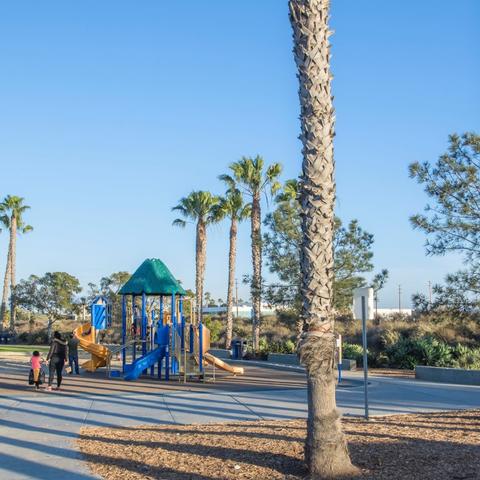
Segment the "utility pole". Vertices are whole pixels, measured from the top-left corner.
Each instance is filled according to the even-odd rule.
[[[432,286],[431,281],[428,281],[429,300],[429,303],[431,306],[432,302]]]
[[[398,287],[398,301],[399,309],[399,313],[401,313],[401,295],[402,291],[401,286],[400,284]]]
[[[236,298],[236,314],[237,320],[239,317],[239,313],[238,296],[238,281],[239,280],[235,279]]]

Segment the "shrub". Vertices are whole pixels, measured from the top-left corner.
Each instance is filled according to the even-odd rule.
[[[352,344],[344,342],[342,348],[343,358],[347,359],[356,360],[357,365],[363,365],[363,349],[361,345],[356,344]]]
[[[453,348],[453,359],[454,366],[459,368],[470,369],[480,369],[480,348],[473,349],[463,345],[459,344]]]
[[[281,341],[275,341],[269,342],[265,336],[260,338],[259,343],[259,350],[261,354],[275,353],[279,353],[292,354],[296,352],[296,347],[295,343],[291,340]]]
[[[397,342],[386,349],[386,352],[389,359],[389,365],[392,367],[412,369],[417,365],[445,367],[452,366],[453,362],[452,352],[452,348],[446,344],[432,337],[414,338],[409,338],[401,337]]]
[[[417,341],[422,355],[421,359],[424,363],[426,365],[430,366],[447,367],[452,365],[452,348],[446,344],[432,337],[427,337]]]
[[[413,369],[419,362],[419,352],[416,347],[415,342],[402,336],[397,342],[386,349],[386,353],[389,360],[389,366],[405,369]]]
[[[284,342],[284,349],[285,353],[289,353],[292,354],[296,352],[296,344],[292,340],[288,340]]]
[[[401,334],[396,330],[388,328],[386,328],[380,335],[380,339],[381,345],[383,349],[387,348],[395,344],[400,340]]]
[[[217,342],[219,341],[223,332],[223,325],[221,321],[217,319],[213,319],[213,318],[209,316],[205,316],[203,320],[204,325],[210,330],[210,339],[212,343]]]

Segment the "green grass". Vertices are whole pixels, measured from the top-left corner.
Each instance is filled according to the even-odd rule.
[[[0,353],[3,352],[28,352],[26,353],[33,352],[34,350],[38,350],[40,352],[48,352],[49,348],[48,346],[32,345],[15,345],[5,344],[7,345],[2,344],[1,346],[0,344]]]

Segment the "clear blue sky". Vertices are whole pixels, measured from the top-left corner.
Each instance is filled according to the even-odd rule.
[[[23,195],[32,209],[26,217],[36,230],[18,241],[18,277],[58,270],[77,275],[84,285],[116,270],[133,270],[147,257],[161,257],[188,288],[194,285],[194,230],[171,228],[174,215],[170,210],[177,200],[195,188],[223,192],[216,177],[242,155],[262,154],[267,162],[283,162],[285,179],[298,175],[301,165],[297,89],[286,0],[130,1],[113,0],[72,2],[32,1],[4,2],[0,5],[0,194]],[[332,1],[334,91],[337,114],[336,156],[338,193],[337,212],[345,222],[356,217],[363,227],[375,235],[375,266],[390,269],[391,279],[381,298],[384,306],[396,306],[398,284],[402,284],[405,305],[413,291],[426,290],[427,281],[440,281],[445,273],[461,267],[458,257],[425,258],[423,234],[411,230],[408,215],[421,210],[427,200],[420,187],[407,178],[407,165],[413,161],[433,160],[445,150],[448,133],[479,129],[480,97],[478,86],[480,74],[480,3],[476,0]],[[227,225],[212,227],[209,237],[206,289],[217,297],[226,297]],[[239,234],[238,278],[250,271],[248,228],[245,224]],[[6,253],[7,235],[1,234],[0,249],[2,276]],[[248,297],[245,286],[240,295]]]

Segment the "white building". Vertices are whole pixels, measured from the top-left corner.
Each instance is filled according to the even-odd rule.
[[[249,304],[245,304],[241,305],[233,305],[233,314],[235,317],[250,318],[252,317],[252,306]],[[227,310],[226,306],[222,307],[217,306],[213,307],[202,307],[203,314],[217,315],[226,314]],[[261,309],[261,315],[275,315],[275,310],[270,305],[266,304],[262,304]]]
[[[400,314],[404,316],[411,316],[413,312],[413,310],[409,308],[403,308],[399,309],[397,308],[377,308],[377,313],[379,317],[387,317],[391,315]]]

